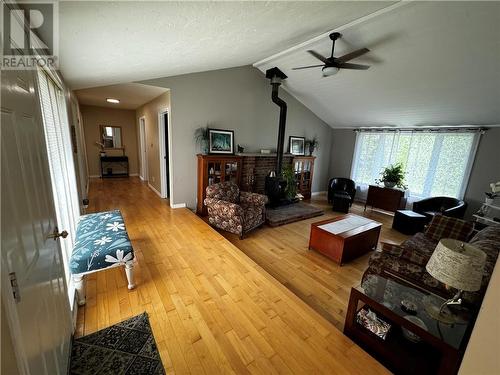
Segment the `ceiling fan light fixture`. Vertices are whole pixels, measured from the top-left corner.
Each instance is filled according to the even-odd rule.
[[[322,72],[324,77],[326,77],[334,75],[338,73],[339,69],[339,68],[332,66],[326,66],[322,68]]]

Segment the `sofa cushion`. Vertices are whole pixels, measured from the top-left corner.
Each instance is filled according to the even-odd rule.
[[[438,241],[444,238],[449,238],[459,240],[464,242],[468,240],[473,230],[473,224],[460,219],[445,216],[441,215],[435,215],[432,220],[425,232],[426,236],[436,241]]]

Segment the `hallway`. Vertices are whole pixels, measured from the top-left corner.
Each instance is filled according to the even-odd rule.
[[[117,208],[121,210],[135,251],[137,262],[135,268],[137,286],[136,290],[128,291],[124,272],[120,267],[89,275],[87,286],[87,304],[78,311],[77,336],[94,332],[144,311],[148,313],[166,372],[202,374],[233,373],[243,374],[248,373],[387,373],[384,368],[254,262],[188,209],[172,209],[143,183],[137,178],[106,180],[93,179],[91,183],[89,213]]]

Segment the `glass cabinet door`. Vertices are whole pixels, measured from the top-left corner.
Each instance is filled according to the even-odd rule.
[[[238,163],[236,162],[230,161],[232,162],[225,162],[224,177],[224,181],[230,181],[236,183],[237,183]]]
[[[209,162],[208,165],[208,174],[207,172],[208,178],[208,185],[210,185],[221,182],[222,174],[222,163],[218,161],[214,162]]]

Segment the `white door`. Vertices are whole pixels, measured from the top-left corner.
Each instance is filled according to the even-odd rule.
[[[1,71],[1,224],[2,296],[21,373],[30,374],[67,374],[71,334],[72,330],[70,309],[59,241],[49,238],[56,228],[56,219],[44,133],[35,86],[35,71]],[[9,279],[14,277],[19,287],[18,301],[14,298]]]
[[[139,134],[140,138],[139,142],[140,154],[140,178],[144,181],[148,181],[148,173],[147,158],[146,149],[147,151],[146,142],[146,137],[145,120],[144,116],[139,119]]]

